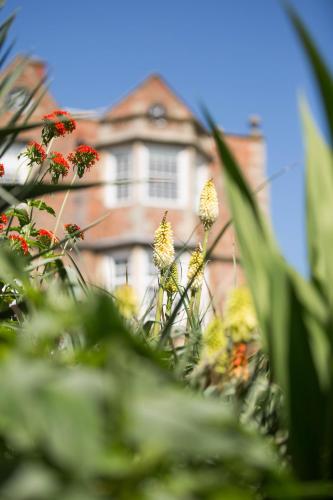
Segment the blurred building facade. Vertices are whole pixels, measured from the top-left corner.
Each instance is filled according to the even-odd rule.
[[[61,223],[75,223],[83,228],[108,212],[108,217],[85,233],[85,239],[80,245],[79,265],[88,280],[111,290],[128,280],[136,289],[141,300],[149,301],[157,282],[156,273],[152,261],[152,245],[154,233],[166,209],[173,229],[182,282],[185,283],[189,253],[202,238],[202,229],[199,223],[198,210],[200,192],[206,180],[213,178],[219,196],[220,215],[212,230],[210,243],[228,220],[229,216],[223,185],[223,177],[212,137],[184,102],[160,75],[151,75],[105,113],[70,111],[79,118],[77,130],[73,134],[55,140],[52,149],[66,154],[82,143],[95,147],[100,153],[100,161],[80,182],[102,181],[107,183],[101,187],[71,193]],[[207,267],[205,301],[209,302],[210,294],[214,299],[215,308],[220,308],[226,293],[231,287],[242,282],[243,276],[238,264],[233,231],[231,226],[218,243]],[[255,189],[265,181],[265,143],[256,120],[252,119],[247,135],[223,132],[224,137],[243,170],[251,186]],[[45,69],[43,61],[31,59],[18,77],[6,103],[8,111],[4,121],[8,120],[44,75]],[[2,181],[18,180],[22,182],[26,175],[25,165],[18,168],[17,156],[29,140],[40,141],[40,129],[34,129],[20,135],[0,161],[5,164],[6,174]],[[49,92],[45,92],[38,104],[30,103],[31,121],[39,121],[43,115],[60,107]],[[61,204],[64,194],[49,196],[48,202],[56,211]],[[51,216],[43,215],[39,223],[52,231],[54,224]],[[263,189],[258,195],[262,208],[268,209],[267,190]],[[20,64],[20,57],[13,64]]]

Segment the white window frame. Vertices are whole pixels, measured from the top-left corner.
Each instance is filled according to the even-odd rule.
[[[190,158],[188,149],[184,147],[160,143],[145,143],[141,145],[142,152],[140,157],[142,164],[140,170],[140,177],[144,179],[143,189],[141,191],[141,202],[146,206],[172,208],[185,208],[188,202],[188,196],[189,184],[188,184],[190,165]],[[174,152],[176,156],[176,176],[177,196],[176,198],[154,197],[151,196],[149,191],[150,167],[150,157],[151,153],[154,148],[162,150],[168,150]]]
[[[133,145],[129,145],[125,146],[118,146],[107,151],[105,155],[104,166],[104,181],[111,183],[105,186],[105,205],[110,208],[127,206],[133,204],[133,175],[134,171],[133,164]],[[118,198],[117,194],[118,190],[118,185],[116,184],[117,178],[117,156],[124,154],[124,153],[129,155],[129,172],[128,181],[125,186],[128,186],[128,196],[124,198]]]
[[[26,147],[24,144],[14,142],[1,158],[0,161],[4,166],[5,171],[5,175],[0,179],[0,184],[12,184],[10,183],[24,184],[29,172],[29,168],[33,168],[28,166],[28,159],[22,157],[18,160],[18,155],[24,151]]]
[[[128,272],[128,284],[131,284],[132,280],[132,272],[131,251],[113,251],[104,256],[105,262],[104,269],[101,271],[105,272],[104,281],[107,288],[111,291],[122,285],[126,284],[126,268],[123,274],[117,277],[117,267],[116,260],[128,260],[128,266],[127,268]]]
[[[194,205],[194,211],[199,214],[200,197],[202,189],[207,181],[208,181],[210,177],[210,173],[207,161],[202,155],[198,154],[197,153],[196,158],[195,188]]]
[[[145,320],[151,319],[150,320],[154,319],[155,315],[156,298],[158,291],[158,272],[153,266],[153,249],[144,249],[144,258],[145,262],[144,269],[144,293],[142,297],[141,305],[141,309],[142,313],[145,313],[148,307],[154,305]],[[154,301],[152,301],[153,297],[154,293]]]

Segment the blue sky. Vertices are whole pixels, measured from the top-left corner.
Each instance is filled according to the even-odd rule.
[[[118,100],[151,72],[161,73],[193,109],[198,111],[200,103],[204,102],[220,125],[227,131],[247,132],[247,117],[253,113],[261,115],[268,148],[268,174],[286,165],[296,164],[292,171],[275,181],[271,188],[271,207],[273,223],[279,241],[286,258],[303,273],[306,269],[303,185],[303,151],[297,99],[298,92],[304,90],[318,117],[318,106],[311,76],[296,37],[278,0],[169,0],[165,2],[157,0],[97,0],[93,2],[76,0],[51,2],[43,0],[8,0],[4,14],[20,8],[12,33],[17,40],[14,52],[28,52],[48,61],[53,78],[51,91],[61,106],[85,108],[105,107]],[[333,57],[333,0],[293,0],[291,2],[304,20],[332,67]]]

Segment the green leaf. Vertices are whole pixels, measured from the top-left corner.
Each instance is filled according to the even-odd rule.
[[[281,387],[284,394],[286,415],[290,434],[289,448],[296,473],[300,478],[315,479],[320,478],[323,465],[323,455],[326,433],[326,422],[330,373],[330,353],[326,331],[328,323],[328,314],[321,296],[313,287],[289,268],[280,254],[276,242],[263,218],[239,167],[225,143],[220,131],[214,126],[209,118],[220,158],[222,162],[226,190],[237,236],[242,261],[252,293],[262,331],[268,348],[274,379]]]
[[[30,220],[29,214],[28,213],[26,209],[14,208],[16,209],[11,210],[7,212],[8,216],[13,217],[17,217],[17,218],[19,221],[21,227],[25,226],[25,225],[29,224]]]
[[[287,5],[286,9],[290,19],[298,35],[309,61],[311,69],[315,77],[323,105],[323,110],[325,114],[329,128],[332,147],[333,145],[333,80],[332,75],[303,23],[294,10],[290,5]]]
[[[331,251],[333,247],[333,226],[332,222],[333,206],[333,159],[332,152],[326,143],[316,127],[305,102],[303,101],[301,107],[306,153],[306,185],[307,207],[307,228],[308,250],[312,280],[329,302],[332,312],[333,310],[333,263]]]
[[[42,196],[46,194],[62,192],[70,190],[89,189],[89,188],[105,186],[105,182],[92,182],[94,183],[60,184],[39,184],[31,183],[23,185],[15,184],[6,184],[2,185],[3,188],[6,187],[6,190],[18,201],[24,201],[28,199]],[[5,202],[0,203],[0,211],[6,210],[9,205]]]
[[[54,216],[56,215],[56,214],[53,208],[45,203],[44,201],[37,199],[32,199],[27,201],[28,206],[37,208],[37,209],[42,211],[46,211],[50,214]]]
[[[0,138],[3,138],[10,134],[22,132],[43,126],[43,122],[35,122],[33,123],[15,126],[9,126],[1,127],[0,132]]]
[[[13,14],[5,21],[4,21],[0,27],[0,50],[1,50],[5,42],[10,28],[12,24],[15,19],[15,14]]]
[[[27,59],[25,58],[20,60],[16,66],[1,79],[0,84],[0,98],[2,102],[2,112],[7,111],[6,106],[5,99],[7,98],[8,94],[12,89],[17,79],[19,78],[27,64]],[[0,137],[2,130],[1,126]]]

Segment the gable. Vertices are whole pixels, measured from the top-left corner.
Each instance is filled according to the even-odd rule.
[[[145,80],[117,104],[110,109],[105,116],[108,119],[117,119],[139,115],[146,114],[149,108],[153,105],[158,104],[163,106],[166,110],[166,114],[169,118],[173,118],[183,120],[194,118],[193,113],[160,76],[155,74],[150,76]]]
[[[1,123],[7,122],[11,115],[17,111],[17,107],[15,104],[15,99],[21,94],[27,92],[29,93],[35,89],[46,75],[46,68],[44,62],[37,59],[27,59],[23,66],[24,60],[23,56],[18,56],[8,65],[1,75],[1,79],[6,77],[10,73],[16,70],[16,68],[22,65],[22,70],[18,72],[18,76],[13,82],[6,98],[6,103],[7,107],[6,112],[1,117]],[[34,97],[32,105],[38,101],[37,107],[33,111],[30,121],[39,121],[42,116],[57,108],[57,104],[51,95],[46,89],[44,84],[43,84]]]

